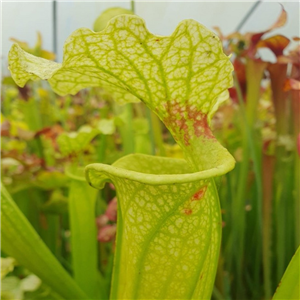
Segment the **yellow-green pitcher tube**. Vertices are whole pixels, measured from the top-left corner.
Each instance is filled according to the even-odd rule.
[[[86,167],[87,181],[96,188],[102,188],[105,181],[110,181],[115,185],[118,199],[118,224],[116,244],[116,250],[112,282],[111,299],[210,299],[213,286],[218,259],[221,237],[221,221],[218,194],[212,177],[217,171],[212,169],[199,172],[194,172],[187,162],[182,160],[136,154],[124,157],[112,165],[93,164]]]

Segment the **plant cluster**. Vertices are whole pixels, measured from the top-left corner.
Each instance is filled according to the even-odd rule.
[[[3,78],[1,123],[2,187],[2,299],[136,299],[211,299],[242,299],[270,299],[299,244],[300,197],[299,184],[300,152],[299,45],[286,54],[284,50],[291,41],[280,35],[264,38],[265,34],[285,24],[287,16],[283,8],[277,22],[267,30],[257,33],[223,35],[218,27],[214,29],[220,37],[193,20],[182,21],[170,37],[155,36],[148,32],[143,21],[127,10],[108,10],[95,23],[97,33],[87,29],[78,29],[66,40],[63,64],[54,63],[55,55],[42,49],[40,34],[34,50],[20,40],[12,47],[9,57],[9,66],[12,76]],[[273,299],[293,299],[299,295],[298,251]],[[269,48],[277,58],[275,64],[264,61],[258,56],[261,47]]]

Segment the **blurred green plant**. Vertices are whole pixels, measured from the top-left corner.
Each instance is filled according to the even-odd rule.
[[[283,7],[277,20],[269,29],[256,33],[241,34],[237,32],[224,37],[219,29],[215,28],[226,46],[225,52],[234,54],[233,63],[235,70],[235,86],[229,91],[233,102],[228,104],[224,116],[220,111],[221,117],[226,118],[226,112],[231,111],[231,121],[226,121],[228,125],[217,136],[227,146],[237,159],[236,170],[227,176],[226,181],[231,187],[221,191],[221,202],[225,210],[224,219],[225,223],[223,245],[222,272],[236,275],[219,281],[219,288],[224,295],[229,286],[227,280],[231,281],[229,293],[237,299],[246,298],[250,295],[256,299],[271,297],[291,257],[299,245],[299,177],[299,155],[296,150],[296,143],[300,130],[299,122],[300,108],[299,92],[293,91],[299,82],[299,45],[288,54],[284,54],[284,50],[290,43],[289,39],[277,34],[264,39],[264,35],[279,27],[284,26],[287,20],[287,14]],[[259,52],[259,48],[267,48],[273,52],[276,62],[272,63],[263,61]],[[232,205],[228,200],[228,196],[233,197]],[[292,72],[287,71],[290,64]],[[263,286],[261,284],[263,274]]]

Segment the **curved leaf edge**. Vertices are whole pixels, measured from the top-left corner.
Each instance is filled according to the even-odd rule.
[[[95,86],[99,86],[99,82],[95,84],[91,82],[87,83],[80,83],[75,87],[68,87],[63,93],[58,89],[52,81],[56,74],[65,69],[69,70],[67,65],[70,59],[69,55],[70,50],[67,49],[68,44],[78,36],[81,36],[88,33],[96,36],[100,36],[106,34],[110,34],[111,30],[110,26],[117,25],[112,23],[120,18],[120,22],[126,22],[129,24],[132,19],[138,19],[145,33],[149,35],[149,39],[158,40],[162,38],[169,38],[170,40],[176,37],[176,34],[179,28],[183,25],[187,26],[191,23],[197,24],[197,26],[207,32],[211,32],[205,26],[192,19],[181,20],[170,36],[164,36],[152,34],[147,28],[145,21],[141,18],[135,15],[120,15],[111,19],[103,30],[99,32],[95,32],[87,28],[80,28],[74,31],[66,40],[63,47],[63,63],[58,63],[34,56],[26,52],[17,44],[13,44],[8,56],[9,64],[8,68],[11,72],[13,78],[18,85],[22,87],[25,85],[28,80],[40,80],[38,79],[48,80],[53,90],[59,95],[63,96],[69,94],[73,95],[83,88]],[[215,96],[211,101],[212,105],[207,114],[209,123],[212,116],[218,108],[228,97],[228,87],[223,87]],[[125,100],[116,99],[121,103],[145,101],[132,91],[118,85],[113,86],[117,91],[121,91],[130,97]],[[102,84],[104,88],[111,88],[110,83],[106,83],[103,80]],[[223,52],[222,60],[229,60],[230,56],[226,56]],[[227,65],[230,70],[233,71],[233,67],[231,64]],[[222,44],[220,43],[216,46],[222,50]],[[233,81],[231,77],[229,86],[233,86]],[[14,60],[17,60],[17,67],[13,65]],[[213,36],[215,40],[219,40],[218,36]],[[147,104],[151,107],[151,102]]]
[[[145,155],[146,154],[131,154],[126,156],[125,156],[118,160],[112,165],[101,164],[101,163],[90,164],[85,167],[85,173],[88,183],[92,186],[98,189],[102,189],[105,182],[109,180],[109,174],[122,178],[135,181],[142,183],[154,185],[183,183],[186,182],[192,182],[215,177],[220,176],[230,171],[235,167],[235,160],[226,160],[223,165],[217,166],[211,169],[197,172],[193,172],[185,159],[177,159],[165,157]],[[132,170],[122,167],[123,163],[130,159],[133,159],[137,161],[144,160],[152,160],[153,164],[168,162],[169,163],[175,163],[181,165],[183,171],[191,170],[187,173],[173,174],[148,174],[143,172],[143,170]],[[94,180],[95,175],[100,179]]]

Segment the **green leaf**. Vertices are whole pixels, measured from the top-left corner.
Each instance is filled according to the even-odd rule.
[[[170,37],[156,36],[148,32],[142,19],[135,16],[123,15],[111,20],[105,30],[97,33],[85,28],[79,29],[72,34],[65,43],[64,60],[62,65],[58,64],[50,68],[43,59],[38,58],[26,53],[16,43],[12,46],[9,56],[9,67],[17,84],[23,85],[24,79],[36,79],[37,75],[40,79],[48,79],[53,89],[60,95],[73,94],[85,87],[102,85],[113,87],[117,85],[116,90],[134,94],[138,99],[142,99],[154,108],[157,104],[159,109],[163,108],[166,113],[166,105],[171,102],[187,103],[203,108],[204,112],[208,112],[218,104],[217,97],[229,87],[232,83],[231,73],[233,69],[228,57],[223,53],[221,44],[217,36],[195,21],[187,20],[181,22]],[[214,101],[207,102],[208,98]],[[51,66],[53,62],[48,62]]]
[[[114,119],[102,119],[98,122],[98,126],[97,126],[100,132],[105,135],[109,135],[113,134],[116,130],[115,121]]]
[[[49,200],[42,205],[41,210],[46,213],[57,214],[63,214],[68,212],[68,199],[67,197],[63,195],[62,191],[59,189],[57,189],[52,192],[52,193]]]
[[[34,80],[44,79],[48,79],[48,76],[52,76],[62,65],[42,58],[37,57],[28,53],[21,48],[18,44],[14,44],[14,49],[10,56],[13,67],[14,68],[22,70],[22,69],[26,69],[26,72],[12,73],[12,77],[19,86],[23,87],[29,79]],[[37,64],[41,64],[39,68],[35,68]]]
[[[43,189],[48,190],[52,190],[61,187],[65,187],[68,183],[69,179],[66,175],[60,172],[56,171],[51,172],[45,171],[41,171],[38,175],[35,182],[35,185]]]
[[[57,138],[57,142],[59,146],[59,148],[63,155],[68,155],[74,153],[78,153],[84,150],[85,147],[91,142],[94,137],[100,133],[99,130],[90,127],[90,126],[86,125],[84,126],[83,126],[76,132],[67,133],[63,133]]]
[[[231,155],[216,141],[209,127],[210,119],[220,104],[228,98],[228,88],[233,85],[232,75],[233,67],[229,59],[223,52],[221,43],[218,37],[202,25],[193,20],[185,20],[180,23],[171,36],[167,37],[152,35],[146,28],[143,20],[137,16],[121,15],[111,20],[105,29],[97,33],[85,28],[79,29],[70,36],[64,45],[64,60],[62,64],[53,65],[24,52],[17,44],[13,45],[9,54],[9,68],[18,85],[24,85],[27,79],[47,79],[55,92],[61,95],[75,94],[81,89],[91,86],[101,86],[113,93],[115,100],[121,103],[142,100],[159,116],[169,129],[181,147],[185,149],[185,155],[195,169],[202,170],[209,169],[216,166],[221,166],[228,171],[234,167],[234,161]]]
[[[147,119],[143,118],[135,118],[133,121],[133,129],[136,134],[145,135],[149,133],[149,123]]]
[[[65,299],[88,299],[84,292],[79,288],[71,277],[63,268],[44,243],[14,202],[2,184],[1,187],[1,206],[2,244],[2,250],[7,254],[14,258],[22,265],[35,274],[46,284],[59,294]]]
[[[2,84],[5,85],[9,85],[16,86],[16,84],[12,77],[8,76],[9,77],[4,77],[2,80]],[[12,94],[15,98],[18,94],[18,92],[16,89]],[[13,91],[11,88],[10,92]]]
[[[149,137],[149,123],[147,119],[143,118],[135,118],[132,123],[133,123],[133,130],[135,134],[134,138],[135,148],[134,146],[135,152],[135,153],[150,154],[151,154],[151,145]]]
[[[295,300],[300,299],[300,248],[299,246],[295,254],[291,260],[274,295],[272,299],[275,300]]]
[[[112,7],[102,12],[100,16],[98,17],[94,23],[93,28],[95,32],[101,31],[102,30],[106,27],[108,22],[113,18],[120,15],[124,14],[128,14],[133,15],[134,13],[130,10],[125,9],[120,7]]]
[[[10,257],[5,258],[1,257],[1,279],[5,277],[6,275],[14,270],[14,267],[16,263],[14,258]]]

